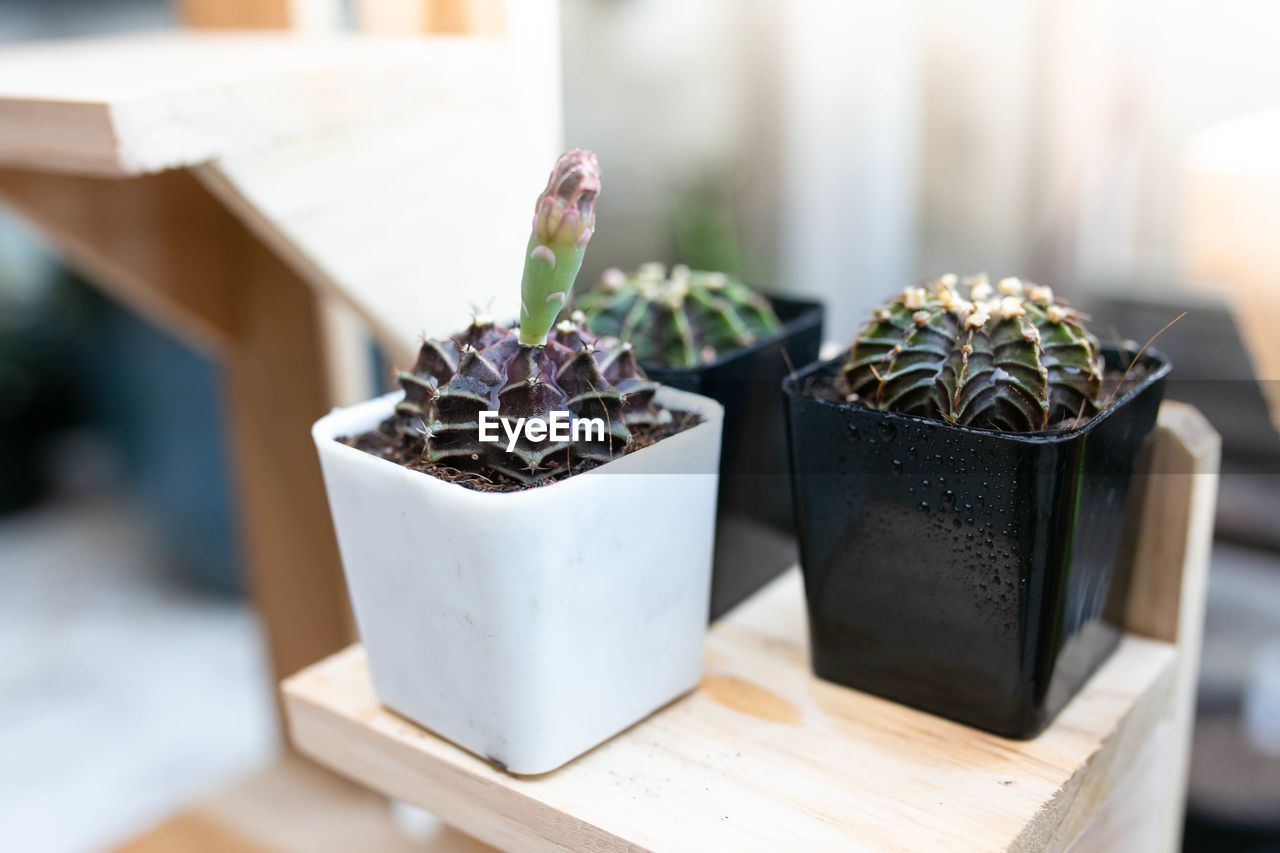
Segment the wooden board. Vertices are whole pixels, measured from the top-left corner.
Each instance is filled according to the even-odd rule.
[[[351,642],[350,615],[318,460],[308,437],[310,425],[334,405],[335,382],[325,353],[330,349],[315,292],[218,202],[188,171],[175,171],[122,180],[0,169],[0,200],[42,228],[87,278],[152,320],[221,360],[221,377],[236,465],[237,501],[250,586],[267,634],[274,672],[282,676]]]
[[[1131,637],[1047,733],[1032,742],[1009,741],[815,679],[809,674],[803,640],[799,576],[792,572],[711,633],[702,688],[558,771],[536,779],[512,777],[380,707],[372,689],[362,648],[355,646],[286,682],[285,695],[292,739],[302,752],[381,792],[422,806],[476,837],[505,849],[763,849],[1013,849],[1039,820],[1065,819],[1077,791],[1088,790],[1095,768],[1129,752],[1163,712],[1172,680],[1175,652],[1168,644]]]
[[[1132,615],[1160,639],[1130,635],[1046,732],[1032,741],[1011,741],[816,679],[809,673],[801,578],[791,571],[712,628],[706,644],[706,674],[700,688],[558,771],[538,777],[512,777],[381,707],[372,691],[363,650],[356,645],[290,678],[282,685],[292,739],[301,751],[375,790],[422,806],[470,834],[504,849],[633,849],[1172,850],[1177,844],[1183,781],[1180,775],[1191,723],[1188,656],[1199,641],[1206,552],[1217,466],[1217,438],[1197,412],[1180,404],[1165,404],[1152,459],[1170,468],[1146,479],[1145,522],[1164,543],[1157,553],[1139,542]]]
[[[243,528],[255,600],[264,616],[277,675],[282,676],[350,642],[350,620],[309,425],[331,407],[370,396],[368,331],[379,332],[394,364],[408,364],[420,333],[447,334],[466,322],[470,307],[499,296],[494,313],[513,315],[530,210],[560,143],[558,24],[555,0],[521,0],[502,39],[179,31],[2,47],[0,55],[0,200],[38,225],[91,280],[180,338],[222,360],[236,446]],[[188,0],[182,7],[192,24],[282,26],[319,2],[304,0],[259,5]]]
[[[392,810],[384,798],[293,755],[286,755],[272,766],[211,796],[116,849],[115,853],[348,853],[355,850],[371,853],[482,853],[493,849],[441,823],[421,819],[409,835],[394,823]]]
[[[407,363],[421,334],[446,335],[465,325],[475,307],[489,307],[496,316],[514,317],[530,210],[560,147],[559,38],[556,0],[524,0],[510,9],[503,36],[435,37],[273,32],[183,31],[23,45],[0,49],[0,163],[28,170],[130,176],[189,166],[229,209],[313,286],[347,303],[380,338],[399,365]]]
[[[443,104],[502,105],[510,95],[510,66],[503,44],[493,39],[412,38],[263,31],[187,31],[7,45],[0,52],[0,161],[29,168],[125,176],[188,166],[333,131],[387,122]]]

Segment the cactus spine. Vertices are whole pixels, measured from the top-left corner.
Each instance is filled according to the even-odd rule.
[[[874,312],[873,318],[858,332],[842,374],[848,399],[880,409],[931,417],[958,424],[1020,432],[1043,430],[1069,419],[1096,414],[1103,367],[1098,341],[1083,325],[1085,318],[1064,303],[1056,302],[1049,288],[1006,277],[993,289],[985,275],[969,277],[962,282],[954,275],[945,275],[921,287],[910,287]],[[958,293],[959,285],[968,288],[968,299]]]
[[[657,421],[652,399],[658,385],[644,377],[630,346],[598,338],[584,328],[580,315],[552,326],[572,287],[594,227],[594,200],[600,188],[600,173],[594,153],[578,149],[562,155],[537,203],[522,284],[521,326],[517,332],[480,315],[459,336],[424,341],[413,369],[398,374],[406,395],[396,408],[401,428],[425,436],[427,459],[483,474],[498,473],[529,485],[569,472],[586,463],[607,461],[624,452],[631,438],[630,427]],[[572,419],[602,418],[608,426],[603,435],[587,433],[577,441],[533,441],[523,434],[510,454],[506,443],[480,441],[480,412],[496,411],[501,421],[549,417],[554,411],[570,411]]]
[[[630,276],[617,269],[606,270],[598,287],[580,298],[577,303],[586,316],[588,327],[597,334],[612,335],[634,344],[639,360],[664,366],[693,367],[713,360],[724,353],[748,345],[779,328],[780,323],[768,300],[737,279],[720,272],[693,271],[682,265],[673,266],[669,276],[661,263],[647,263]]]

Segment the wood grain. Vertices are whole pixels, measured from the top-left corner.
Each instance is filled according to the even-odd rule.
[[[422,806],[471,834],[503,849],[798,849],[1061,849],[1055,831],[1090,813],[1103,792],[1091,776],[1122,760],[1165,706],[1176,654],[1169,645],[1131,637],[1045,736],[1026,743],[1002,739],[810,677],[802,635],[781,639],[741,628],[733,617],[713,628],[706,653],[710,685],[729,679],[751,687],[729,695],[705,686],[555,773],[533,778],[511,777],[380,707],[372,690],[362,649],[356,646],[286,682],[285,695],[293,741],[304,753],[377,790]],[[749,604],[759,618],[802,608],[800,583],[793,572]],[[1028,832],[1042,820],[1048,833]]]
[[[237,336],[239,327],[236,303],[235,257],[226,247],[242,230],[234,218],[220,206],[208,204],[207,193],[187,172],[170,172],[127,181],[0,169],[0,202],[50,236],[71,265],[144,316],[206,354],[217,355]]]
[[[1221,438],[1198,410],[1183,403],[1167,402],[1161,407],[1157,427],[1159,440],[1153,445],[1141,516],[1141,536],[1135,555],[1126,622],[1129,631],[1177,644],[1180,652],[1170,701],[1168,727],[1159,738],[1162,766],[1151,770],[1146,779],[1163,791],[1158,810],[1145,812],[1157,816],[1146,830],[1146,843],[1154,850],[1174,850],[1180,847],[1183,812],[1189,772],[1191,737],[1195,713],[1197,675],[1199,668],[1221,454]]]
[[[373,127],[432,112],[442,105],[469,104],[476,109],[508,103],[513,85],[511,47],[495,39],[420,39],[366,35],[254,31],[187,30],[4,46],[0,53],[0,162],[36,169],[123,176],[190,166],[237,153],[266,150],[280,144],[363,127]],[[527,70],[540,79],[540,65]],[[530,107],[545,106],[546,96]]]
[[[114,853],[347,853],[358,850],[373,853],[482,853],[492,849],[445,825],[424,820],[410,839],[392,822],[392,812],[384,798],[293,755],[287,755],[268,768],[212,796],[117,849]]]
[[[706,644],[706,674],[702,687],[551,775],[514,778],[382,708],[373,693],[362,648],[355,646],[285,681],[283,688],[292,739],[304,753],[377,790],[422,806],[463,830],[503,849],[537,850],[734,849],[965,850],[1174,850],[1181,811],[1178,766],[1189,732],[1184,680],[1203,604],[1190,590],[1203,587],[1205,525],[1211,524],[1216,442],[1195,411],[1171,404],[1161,416],[1154,459],[1191,464],[1187,476],[1154,474],[1145,480],[1152,517],[1151,535],[1174,540],[1160,551],[1142,550],[1146,565],[1136,586],[1139,596],[1179,575],[1189,577],[1178,596],[1155,596],[1134,611],[1162,625],[1153,608],[1183,608],[1175,643],[1130,635],[1044,734],[1031,741],[1008,740],[816,679],[810,674],[801,583],[797,572],[788,573],[712,628]]]

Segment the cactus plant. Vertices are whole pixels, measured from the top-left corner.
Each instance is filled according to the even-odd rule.
[[[521,315],[518,331],[497,324],[485,316],[477,316],[466,330],[452,338],[427,340],[422,344],[414,367],[397,375],[406,395],[396,408],[400,429],[423,436],[427,460],[483,474],[502,474],[522,484],[537,484],[590,463],[605,462],[626,451],[633,427],[658,421],[652,398],[658,385],[645,377],[630,346],[598,337],[584,328],[580,314],[553,326],[570,292],[594,228],[594,204],[601,182],[596,156],[578,148],[561,156],[536,204],[521,288]],[[495,410],[502,421],[537,418],[549,421],[552,411],[568,411],[572,419],[601,418],[609,425],[604,434],[588,431],[576,441],[533,441],[523,434],[510,454],[505,443],[480,440],[480,412]]]
[[[1050,288],[1011,278],[1004,279],[993,289],[984,274],[960,280],[954,275],[945,275],[920,287],[910,287],[878,309],[857,335],[843,373],[845,398],[874,408],[924,416],[964,425],[1022,432],[1041,430],[1097,412],[1103,365],[1098,341],[1083,325],[1085,317],[1063,303],[1056,301]],[[959,286],[968,287],[968,299],[959,294]]]
[[[722,354],[748,345],[779,328],[780,323],[768,300],[734,277],[718,272],[694,271],[683,265],[672,267],[669,278],[664,264],[646,263],[630,276],[615,267],[605,271],[598,287],[577,300],[589,328],[597,334],[615,336],[634,345],[639,360],[668,367],[694,367],[714,360]]]

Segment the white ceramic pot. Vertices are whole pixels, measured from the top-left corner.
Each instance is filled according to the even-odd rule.
[[[519,774],[544,773],[583,753],[699,684],[709,599],[722,416],[722,406],[708,398],[663,387],[655,399],[666,407],[701,414],[701,424],[589,471],[546,486],[510,493],[479,493],[346,446],[335,439],[368,431],[392,414],[399,392],[330,413],[313,427],[352,603],[378,696],[391,709],[480,756]]]

